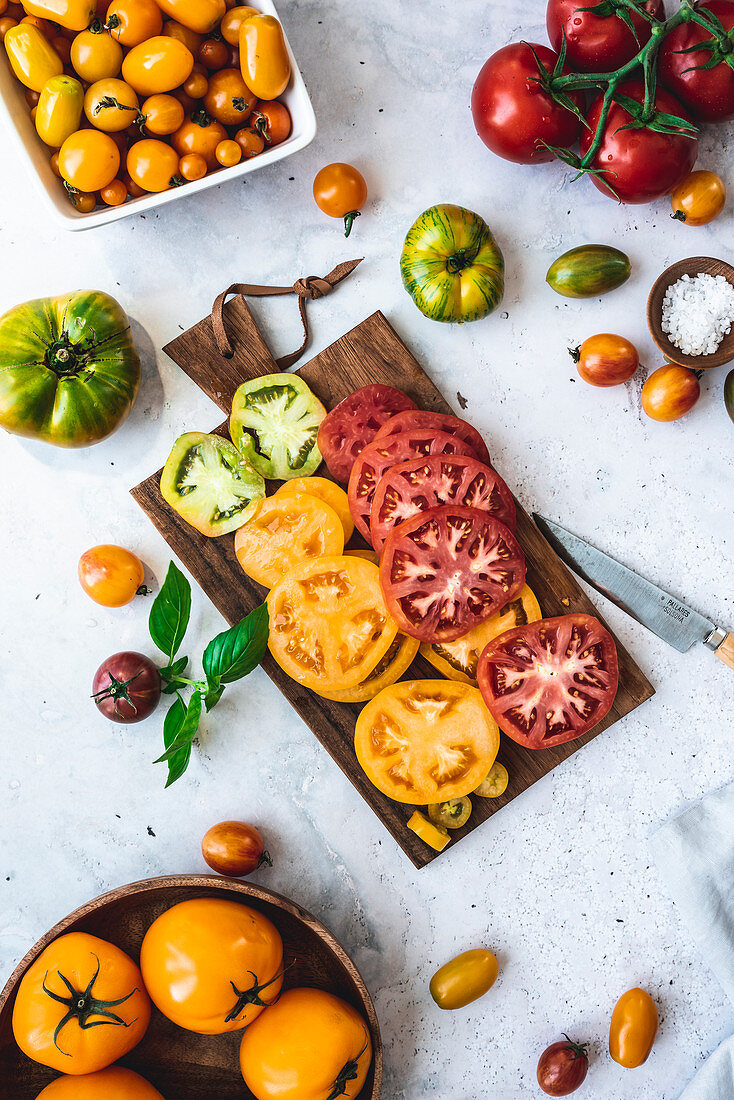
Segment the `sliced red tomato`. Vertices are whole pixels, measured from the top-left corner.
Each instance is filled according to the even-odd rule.
[[[492,640],[483,651],[478,665],[478,683],[486,704],[503,732],[526,748],[539,749],[562,744],[588,732],[608,713],[614,700],[618,684],[618,662],[615,644],[611,635],[595,617],[584,614],[571,614],[541,620],[509,630]]]
[[[400,434],[405,430],[432,428],[459,437],[469,444],[479,460],[489,465],[490,457],[486,444],[477,429],[463,419],[451,415],[417,409],[396,414],[381,427],[375,438],[378,441],[390,436]]]
[[[402,391],[386,385],[369,385],[356,391],[343,400],[328,414],[319,427],[317,444],[331,474],[338,482],[347,483],[355,460],[365,446],[372,442],[380,428],[389,418],[402,411],[416,409],[415,403]]]
[[[525,559],[519,544],[508,527],[487,513],[471,507],[446,505],[423,512],[393,529],[385,543],[380,569],[380,580],[389,613],[403,632],[422,641],[450,641],[462,636],[504,606],[522,589],[525,578]]]
[[[393,528],[420,512],[442,505],[452,504],[476,508],[492,515],[514,531],[516,526],[515,504],[511,492],[503,480],[493,469],[477,459],[464,455],[434,455],[426,458],[417,458],[393,467],[381,478],[376,488],[371,508],[370,527],[373,546],[379,551]]]
[[[371,540],[370,525],[371,507],[375,491],[380,480],[391,467],[413,458],[437,454],[460,454],[473,456],[472,447],[457,437],[430,428],[421,430],[415,429],[368,445],[358,457],[353,466],[349,481],[348,494],[351,513],[356,527],[367,541]]]

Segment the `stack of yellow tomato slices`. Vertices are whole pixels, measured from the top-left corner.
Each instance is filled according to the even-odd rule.
[[[49,150],[52,169],[62,180],[76,209],[87,214],[100,202],[113,207],[148,193],[161,192],[250,158],[287,139],[292,128],[288,109],[279,98],[289,84],[292,69],[279,21],[253,7],[224,0],[12,0],[1,5],[0,34],[13,73],[26,90],[25,96],[38,134]]]

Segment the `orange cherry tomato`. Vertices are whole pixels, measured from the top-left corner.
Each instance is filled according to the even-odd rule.
[[[227,132],[221,124],[214,120],[204,111],[197,111],[172,135],[171,142],[181,157],[189,153],[197,153],[203,156],[209,169],[217,167],[216,150],[217,146],[228,137]]]
[[[116,177],[120,164],[120,155],[118,147],[109,135],[94,129],[78,130],[65,140],[59,152],[59,166],[62,177],[71,187],[83,192],[95,192],[108,184]]]
[[[51,156],[49,162],[52,170],[55,175],[60,178],[61,176],[59,165],[59,152],[57,149]]]
[[[204,106],[209,115],[225,126],[242,126],[248,118],[257,99],[246,85],[238,69],[228,68],[211,74],[204,100]]]
[[[6,35],[10,30],[18,25],[18,23],[13,17],[8,16],[0,18],[0,42],[4,41]]]
[[[20,20],[21,24],[27,24],[35,26],[49,42],[54,36],[55,32],[52,24],[47,20],[35,15],[26,15]]]
[[[92,212],[96,208],[97,202],[97,194],[74,191],[69,193],[69,200],[77,211],[84,214]]]
[[[207,175],[208,167],[207,162],[203,156],[197,153],[193,153],[182,156],[179,162],[179,175],[184,179],[188,181],[195,181],[202,178]]]
[[[218,874],[234,877],[241,877],[252,873],[264,864],[272,866],[272,860],[266,851],[263,837],[257,828],[244,822],[229,820],[214,825],[206,833],[202,842],[202,855],[208,866]]]
[[[24,94],[24,97],[30,109],[37,106],[40,98],[40,93],[32,89],[27,89]]]
[[[694,407],[700,397],[700,385],[696,373],[686,367],[674,364],[667,364],[653,372],[647,379],[642,387],[641,398],[642,407],[647,416],[657,421],[667,422],[680,419]]]
[[[358,216],[367,199],[367,187],[364,178],[352,165],[337,162],[326,166],[320,170],[314,180],[313,189],[314,198],[319,208],[330,217],[344,219],[345,236],[349,237],[354,219]]]
[[[263,136],[266,144],[273,146],[281,143],[290,135],[292,124],[291,116],[287,108],[282,102],[275,100],[259,102],[253,110],[249,125]]]
[[[222,19],[220,26],[220,32],[227,43],[233,46],[239,47],[239,42],[240,28],[242,23],[251,16],[259,14],[258,10],[253,7],[245,5],[231,6]]]
[[[125,183],[119,179],[115,179],[108,185],[100,190],[100,198],[106,205],[115,207],[123,204],[128,199],[128,192]]]
[[[96,82],[87,89],[84,98],[84,112],[89,122],[98,129],[110,133],[117,133],[130,127],[140,115],[138,97],[132,87],[124,81],[114,78],[108,78]]]
[[[722,179],[712,171],[698,170],[689,175],[672,194],[671,201],[673,212],[672,217],[694,227],[705,225],[717,218],[722,211],[726,201],[726,188]]]
[[[245,128],[238,131],[235,135],[235,140],[240,147],[243,159],[249,159],[261,153],[265,147],[265,141],[262,135],[248,128]]]
[[[185,115],[191,114],[197,108],[197,101],[188,95],[183,88],[179,88],[172,90],[170,94],[180,102],[183,107]]]
[[[219,164],[224,167],[232,167],[239,163],[242,158],[242,151],[239,144],[233,140],[227,139],[218,144],[215,151],[215,155]]]
[[[164,142],[154,139],[144,139],[131,146],[127,156],[127,171],[133,181],[147,192],[163,192],[176,185],[179,161],[176,151]]]
[[[190,51],[177,39],[164,36],[155,36],[132,48],[123,60],[122,71],[123,79],[128,83],[140,94],[147,96],[154,94],[167,92],[180,86],[189,76],[193,68],[194,58]]]
[[[173,20],[169,20],[163,23],[162,33],[167,36],[175,38],[182,42],[190,51],[195,57],[203,41],[203,36],[180,23]]]
[[[0,17],[6,14],[8,6],[8,0],[0,0]]]
[[[145,190],[137,185],[130,177],[127,173],[122,178],[127,190],[129,197],[138,198],[146,194]]]
[[[106,26],[114,38],[126,47],[134,47],[151,38],[160,35],[163,21],[161,11],[155,0],[113,0],[106,12]]]
[[[612,1058],[624,1068],[637,1068],[646,1061],[650,1053],[657,1034],[659,1019],[655,1003],[647,992],[639,988],[633,988],[622,995],[614,1008],[611,1020],[609,1038],[609,1050]]]
[[[620,336],[605,333],[593,336],[584,341],[579,347],[569,350],[581,378],[589,384],[599,387],[610,387],[626,382],[635,374],[639,365],[639,358],[637,350],[631,342]]]
[[[97,30],[88,29],[79,33],[70,45],[70,55],[71,63],[76,73],[82,80],[92,83],[102,79],[115,77],[120,73],[123,57],[123,50],[121,45],[110,33],[103,29]]]
[[[207,71],[202,65],[196,63],[191,73],[182,86],[185,93],[194,101],[203,98],[206,94],[208,89],[209,83]]]
[[[229,61],[229,50],[227,45],[220,39],[207,39],[201,45],[198,51],[197,56],[198,61],[210,71],[218,70],[226,66]]]
[[[142,105],[141,113],[144,118],[145,129],[150,133],[156,136],[165,136],[174,132],[183,124],[185,115],[183,106],[178,99],[171,95],[160,93],[147,98]]]
[[[160,7],[168,17],[179,22],[200,34],[207,34],[214,30],[220,22],[226,11],[225,0],[158,0]]]
[[[31,109],[30,116],[34,124],[36,123],[38,109],[37,105]]]
[[[94,602],[106,607],[121,607],[131,602],[143,584],[144,578],[144,567],[139,558],[129,550],[112,544],[102,544],[89,549],[81,556],[78,566],[78,576],[81,587]],[[116,180],[101,191],[108,190],[116,184],[120,184],[121,180]]]
[[[6,8],[6,14],[16,20],[17,23],[21,20],[26,13],[21,3],[9,2]]]

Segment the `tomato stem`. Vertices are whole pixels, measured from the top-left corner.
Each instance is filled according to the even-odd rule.
[[[455,253],[448,257],[446,265],[447,271],[451,274],[458,274],[472,263],[475,257],[473,254],[467,254],[467,249],[461,248]]]
[[[361,215],[361,211],[355,210],[347,213],[344,217],[345,233],[345,237],[349,238],[355,219]]]
[[[95,972],[84,991],[75,989],[71,982],[61,971],[57,971],[58,976],[69,991],[69,997],[65,997],[54,992],[47,987],[46,982],[48,971],[45,973],[42,984],[43,991],[53,1000],[67,1007],[67,1012],[58,1024],[54,1032],[54,1044],[61,1053],[68,1054],[59,1046],[58,1036],[67,1023],[74,1019],[82,1030],[103,1025],[130,1027],[135,1020],[127,1022],[118,1015],[108,1010],[124,1003],[138,991],[136,987],[123,997],[111,1001],[98,1000],[93,994],[93,988],[100,971],[100,961],[97,955],[93,954],[97,964]],[[102,1018],[89,1023],[90,1016],[98,1016]]]
[[[107,674],[110,680],[110,684],[106,687],[95,693],[91,697],[97,702],[109,698],[113,699],[113,708],[115,714],[119,714],[118,703],[120,700],[128,703],[135,714],[137,709],[130,696],[129,687],[141,674],[142,669],[127,681],[118,681],[108,669]]]
[[[252,971],[248,971],[253,980],[253,985],[249,989],[240,991],[232,980],[230,984],[237,998],[234,1006],[224,1019],[226,1023],[236,1020],[242,1013],[248,1005],[255,1005],[259,1007],[268,1007],[276,1001],[266,1002],[260,997],[260,993],[278,980],[283,977],[286,967],[264,984],[259,984],[256,974]]]
[[[567,1041],[570,1049],[574,1054],[576,1058],[581,1058],[588,1061],[588,1043],[583,1043],[579,1044],[574,1042],[566,1033],[563,1033],[564,1037]]]
[[[365,1042],[362,1049],[356,1057],[344,1064],[334,1083],[333,1089],[327,1100],[339,1100],[340,1097],[347,1095],[349,1082],[357,1079],[359,1074],[359,1062],[367,1048],[369,1039],[366,1034]]]

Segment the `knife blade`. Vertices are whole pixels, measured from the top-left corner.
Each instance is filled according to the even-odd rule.
[[[703,643],[715,652],[730,667],[734,668],[734,636],[662,589],[559,525],[533,512],[534,521],[564,562],[589,584],[632,617],[680,652],[685,652],[695,643]]]

